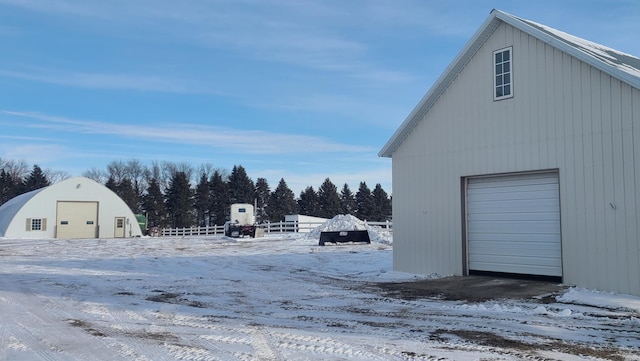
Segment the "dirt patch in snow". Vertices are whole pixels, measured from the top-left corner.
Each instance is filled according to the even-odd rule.
[[[106,335],[100,331],[91,326],[88,322],[81,320],[73,319],[68,320],[68,321],[71,326],[77,327],[94,336],[99,337],[105,337]]]
[[[206,304],[202,302],[190,300],[182,296],[186,294],[179,293],[175,293],[160,291],[156,291],[160,294],[149,296],[145,299],[152,302],[168,303],[173,304],[179,304],[197,308],[207,308]]]
[[[396,282],[378,283],[377,286],[382,289],[386,296],[410,300],[424,298],[473,302],[481,302],[498,299],[538,299],[542,303],[555,301],[555,296],[566,290],[568,286],[552,282],[512,278],[500,278],[484,276],[454,276],[442,278],[407,282]]]
[[[621,361],[625,359],[613,348],[600,348],[588,347],[581,345],[569,344],[559,340],[552,341],[547,345],[532,344],[521,341],[506,338],[491,332],[464,330],[465,329],[451,330],[439,329],[431,333],[430,339],[434,341],[448,342],[451,338],[457,338],[475,344],[491,347],[510,350],[533,352],[544,349],[551,349],[578,356],[592,357],[602,359],[617,361]]]

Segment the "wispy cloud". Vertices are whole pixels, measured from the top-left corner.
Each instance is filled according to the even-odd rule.
[[[99,61],[86,62],[84,56],[73,53],[47,54],[58,61],[43,63],[31,55],[23,65],[20,60],[0,59],[0,77],[33,82],[34,89],[39,83],[92,90],[148,92],[184,95],[204,95],[222,98],[229,103],[253,108],[274,110],[282,116],[303,112],[370,126],[392,128],[396,125],[388,119],[402,119],[407,111],[385,101],[385,92],[401,87],[405,91],[413,88],[424,89],[422,73],[418,75],[384,62],[384,49],[375,48],[375,34],[397,26],[385,19],[384,13],[393,14],[399,24],[408,19],[409,28],[420,24],[415,14],[394,8],[394,4],[379,1],[325,2],[301,0],[221,0],[178,2],[167,0],[106,1],[92,0],[0,0],[0,7],[10,6],[48,15],[51,28],[80,29],[99,41],[116,46],[103,54],[100,50],[89,49]],[[311,143],[322,149],[350,149],[348,145],[335,144],[325,139],[308,140],[288,135],[282,144],[291,144],[295,138],[300,143]],[[120,51],[124,52],[122,61],[113,61]],[[137,48],[151,49],[149,53],[138,52]]]
[[[285,99],[273,99],[269,98],[267,103],[263,98],[261,103],[255,103],[255,107],[261,107],[267,109],[281,109],[295,111],[304,111],[319,114],[339,114],[344,117],[348,117],[352,125],[358,124],[361,127],[367,127],[387,129],[391,132],[398,125],[393,121],[398,121],[406,115],[406,108],[380,102],[362,97],[351,96],[342,94],[335,94],[318,93],[314,94],[295,94],[291,95]],[[325,121],[327,125],[338,126],[345,120],[341,117],[333,119],[329,117]]]
[[[203,3],[156,0],[121,1],[61,0],[0,0],[0,4],[10,5],[35,12],[41,12],[82,22],[82,26],[100,32],[105,36],[112,36],[116,33],[125,38],[129,37],[145,41],[172,40],[237,54],[248,59],[287,64],[300,68],[317,70],[339,74],[356,79],[375,82],[402,82],[414,79],[411,75],[400,70],[387,68],[378,63],[368,44],[355,34],[386,24],[378,22],[383,18],[376,7],[366,2],[358,5],[341,4],[323,5],[317,2],[303,1],[296,2],[276,0],[266,1],[238,1],[220,0]],[[31,79],[77,86],[125,87],[133,89],[168,89],[161,78],[150,77],[135,78],[108,74],[74,74],[65,82],[62,76],[41,74]],[[128,33],[126,29],[139,27],[142,22],[149,31],[141,33],[134,30]],[[346,32],[335,31],[334,27],[351,29]],[[100,24],[93,24],[92,19],[98,19]],[[360,13],[358,17],[353,16],[354,11]],[[158,39],[143,38],[152,36]],[[13,74],[22,77],[26,74]]]
[[[222,91],[216,91],[195,82],[190,83],[186,83],[184,79],[173,78],[168,76],[143,75],[139,75],[119,73],[102,73],[76,72],[54,69],[38,67],[31,67],[21,70],[13,70],[5,68],[0,70],[0,76],[44,83],[85,88],[98,89],[117,89],[143,91],[155,91],[171,93],[205,93],[219,95],[224,95]]]
[[[208,146],[212,148],[231,149],[240,153],[273,154],[298,153],[318,153],[371,152],[373,148],[338,143],[319,137],[292,134],[278,133],[256,130],[246,130],[221,127],[214,127],[192,124],[157,124],[151,125],[119,124],[73,119],[30,112],[5,111],[1,112],[8,116],[31,119],[39,122],[31,123],[24,123],[24,127],[43,128],[70,133],[107,135],[146,141],[150,140],[168,143]]]
[[[85,3],[85,6],[82,6],[82,3],[78,2],[62,0],[53,0],[49,1],[35,0],[0,0],[0,4],[5,5],[9,5],[37,12],[47,13],[70,14],[78,14],[91,15],[94,8]]]
[[[65,147],[59,144],[50,143],[46,144],[42,144],[41,142],[33,143],[23,141],[18,144],[11,144],[11,143],[0,145],[0,150],[4,157],[9,159],[20,160],[27,159],[31,162],[38,164],[60,159],[68,159],[70,154],[69,150]]]
[[[38,137],[28,136],[5,135],[0,134],[0,139],[4,139],[8,141],[15,140],[19,141],[34,142],[51,142],[56,140],[53,138]],[[1,125],[3,123],[1,122],[0,122]]]

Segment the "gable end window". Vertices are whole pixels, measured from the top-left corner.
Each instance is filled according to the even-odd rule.
[[[494,100],[498,100],[513,97],[513,85],[512,62],[512,47],[509,47],[493,52],[494,66]]]

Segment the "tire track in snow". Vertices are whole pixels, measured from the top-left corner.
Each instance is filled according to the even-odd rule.
[[[8,342],[8,339],[5,324],[4,322],[0,321],[0,361],[7,360],[7,350],[10,346]],[[0,296],[0,305],[9,302],[6,298]],[[0,319],[4,321],[4,315],[0,313]],[[0,309],[4,309],[6,307],[1,307]]]
[[[44,320],[37,313],[42,313],[42,309],[47,307],[35,307],[36,311],[31,311],[31,307],[25,305],[33,305],[34,300],[39,301],[38,297],[27,289],[23,284],[22,279],[13,279],[8,282],[6,277],[0,277],[0,290],[8,295],[7,297],[1,296],[3,306],[1,309],[0,318],[2,323],[9,326],[3,326],[2,337],[2,347],[7,358],[10,350],[16,354],[21,353],[20,357],[33,354],[38,355],[40,360],[47,360],[54,361],[60,359],[57,354],[60,350],[55,347],[47,338],[49,331],[45,334],[40,330],[34,330],[31,326],[31,322],[41,325],[46,324]]]
[[[269,343],[261,327],[256,326],[252,326],[248,328],[251,330],[251,334],[252,344],[255,349],[255,355],[258,359],[268,361],[276,361],[282,359],[278,357],[277,353],[274,349]]]
[[[172,360],[156,345],[146,348],[144,343],[139,342],[133,343],[127,340],[122,340],[122,335],[115,334],[106,327],[101,327],[93,321],[85,321],[78,318],[78,309],[89,315],[88,319],[93,320],[97,314],[102,319],[110,319],[119,325],[125,325],[129,324],[117,312],[113,313],[106,306],[67,300],[60,302],[55,302],[51,299],[31,292],[22,286],[22,291],[16,291],[13,295],[11,305],[4,310],[12,319],[2,318],[17,326],[13,330],[13,335],[23,347],[19,350],[21,354],[26,355],[33,353],[37,354],[39,360],[62,361],[76,360],[80,361],[97,360],[103,360],[107,354],[109,360],[132,360],[143,361]],[[91,345],[77,349],[77,344]],[[28,311],[21,305],[30,305]],[[46,324],[46,328],[33,326]],[[73,356],[68,352],[73,348]],[[151,355],[150,359],[142,355]],[[12,315],[20,315],[19,319]]]
[[[186,331],[197,334],[197,339],[193,342],[199,342],[203,347],[207,348],[216,361],[234,361],[251,359],[254,349],[252,345],[250,330],[243,327],[232,327],[212,322],[211,316],[201,317],[180,315],[174,319],[174,325],[182,328],[186,328]]]
[[[63,355],[60,354],[61,350],[56,348],[53,343],[47,339],[47,335],[43,335],[42,332],[36,332],[30,324],[34,323],[42,325],[44,321],[34,313],[24,309],[21,305],[29,303],[18,302],[23,296],[16,292],[9,303],[8,301],[3,309],[2,320],[13,327],[4,331],[10,333],[10,337],[14,338],[25,347],[20,349],[12,347],[16,354],[21,354],[18,357],[30,358],[33,354],[37,355],[39,360],[55,361],[64,359]],[[68,356],[66,360],[72,360]]]
[[[77,307],[82,309],[85,314],[89,315],[88,319],[94,319],[96,315],[100,318],[101,322],[107,324],[99,330],[112,339],[109,345],[109,347],[122,354],[125,359],[134,359],[138,361],[155,361],[170,360],[173,358],[167,358],[166,352],[155,344],[150,345],[146,342],[137,342],[133,344],[127,341],[121,340],[133,337],[140,338],[146,333],[144,327],[132,327],[132,325],[139,325],[144,326],[152,324],[151,320],[143,316],[139,313],[118,308],[111,308],[105,305],[90,303],[82,303]]]
[[[279,345],[283,350],[287,350],[294,355],[298,355],[302,352],[309,357],[313,356],[314,359],[344,358],[362,360],[375,360],[380,359],[380,353],[369,352],[363,349],[363,346],[355,346],[351,344],[331,338],[327,337],[309,336],[305,336],[282,332],[277,332],[271,335],[279,340]]]
[[[255,325],[246,327],[241,324],[233,325],[226,325],[212,324],[205,319],[194,317],[186,317],[184,315],[176,318],[174,325],[187,328],[183,333],[193,333],[188,328],[203,330],[207,333],[199,336],[202,341],[201,345],[209,348],[210,352],[220,360],[257,360],[323,359],[388,360],[394,359],[401,360],[408,359],[400,354],[393,354],[393,358],[388,357],[392,354],[378,350],[368,350],[362,346],[355,346],[333,338],[313,336],[299,336],[295,334],[265,326],[259,326]],[[229,346],[233,350],[225,351],[225,345]],[[243,352],[238,351],[243,348]]]
[[[182,360],[215,361],[225,361],[254,360],[249,331],[244,328],[237,328],[221,326],[212,324],[209,316],[197,316],[175,313],[161,313],[156,316],[165,323],[162,327],[173,330],[180,335],[180,341],[163,344],[165,350],[176,359]],[[242,353],[237,346],[243,346],[246,350]]]
[[[25,345],[15,337],[12,325],[17,324],[15,317],[16,308],[10,298],[0,297],[0,310],[3,310],[0,314],[0,361],[8,360],[8,355],[10,350],[19,351],[26,351],[27,349]]]
[[[6,331],[6,327],[4,326],[4,322],[0,321],[0,361],[4,361],[7,360],[7,351],[10,346],[8,342],[8,339]],[[0,305],[4,303],[7,303],[7,299],[3,297],[0,297]],[[4,317],[1,318],[4,319]]]

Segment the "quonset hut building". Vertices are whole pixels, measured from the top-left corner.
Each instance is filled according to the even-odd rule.
[[[121,198],[109,189],[102,185],[88,178],[82,177],[74,177],[52,185],[17,196],[0,206],[0,237],[10,238],[33,239],[61,238],[65,239],[84,238],[113,238],[136,237],[141,236],[142,232],[134,214]]]

